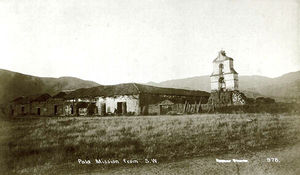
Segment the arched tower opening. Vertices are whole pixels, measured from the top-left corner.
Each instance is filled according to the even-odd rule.
[[[223,70],[224,66],[221,62],[221,64],[219,64],[219,74],[223,74]]]
[[[219,86],[218,90],[222,91],[226,89],[226,85],[224,79],[224,77],[220,77],[219,79],[218,88]]]

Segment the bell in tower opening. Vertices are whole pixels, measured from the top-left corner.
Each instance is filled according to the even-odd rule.
[[[234,70],[233,65],[233,59],[227,56],[224,50],[221,50],[218,55],[218,56],[213,62],[213,72],[210,77],[211,79],[211,91],[231,91],[238,90],[238,73]]]

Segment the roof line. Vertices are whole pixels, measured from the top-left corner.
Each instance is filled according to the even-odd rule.
[[[136,85],[136,83],[133,83],[134,86],[137,90],[139,94],[141,93],[139,89]]]

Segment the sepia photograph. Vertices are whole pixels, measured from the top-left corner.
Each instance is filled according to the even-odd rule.
[[[300,0],[79,0],[0,0],[0,175],[300,175]]]

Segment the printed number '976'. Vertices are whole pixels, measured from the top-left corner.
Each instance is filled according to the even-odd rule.
[[[267,158],[267,162],[276,162],[276,163],[280,162],[278,158]]]

